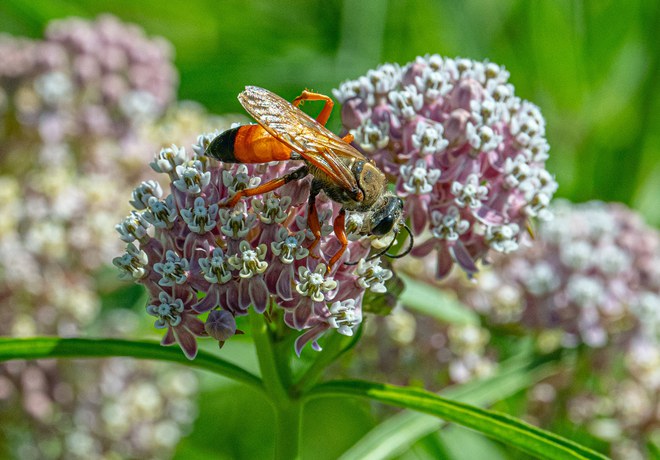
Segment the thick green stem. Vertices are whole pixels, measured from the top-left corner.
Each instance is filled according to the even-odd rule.
[[[270,398],[276,414],[277,431],[275,459],[284,460],[299,459],[302,408],[303,404],[301,400],[292,396],[289,391],[290,380],[290,370],[287,364],[286,356],[278,355],[276,346],[273,342],[273,336],[263,315],[250,310],[250,321],[252,336],[256,347],[262,379],[267,394]]]
[[[288,400],[287,405],[279,405],[275,407],[276,413],[277,432],[275,458],[281,460],[290,460],[300,458],[301,428],[302,414],[303,404],[301,400]]]

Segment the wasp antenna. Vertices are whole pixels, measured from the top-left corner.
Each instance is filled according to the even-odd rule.
[[[365,261],[370,261],[375,259],[383,255],[395,259],[403,257],[411,252],[414,245],[414,237],[409,227],[404,223],[400,225],[402,225],[406,230],[408,234],[410,242],[408,246],[404,252],[399,254],[393,255],[388,253],[389,249],[393,246],[396,241],[396,234],[395,236],[387,247],[381,251],[377,253],[366,258]],[[360,260],[353,262],[344,262],[345,265],[353,266],[358,264]]]
[[[387,255],[387,251],[393,246],[396,241],[397,232],[392,240],[386,248],[377,253],[372,255],[365,259],[365,261],[370,261],[375,259],[383,255]],[[356,265],[359,263],[359,259],[358,261],[352,262],[345,262],[345,265]]]
[[[370,261],[375,259],[383,255],[388,251],[392,244],[391,243],[388,247],[377,253],[372,255],[365,259],[365,261]],[[343,264],[353,266],[351,265],[356,265],[359,263],[359,259],[358,261],[352,262],[346,262]]]
[[[408,246],[404,252],[399,254],[394,255],[387,253],[385,255],[390,258],[394,259],[403,257],[410,253],[414,245],[414,237],[409,227],[404,223],[400,224],[404,227],[407,232],[409,236],[410,242]],[[387,249],[389,250],[389,246]]]

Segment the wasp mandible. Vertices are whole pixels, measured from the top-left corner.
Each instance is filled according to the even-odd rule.
[[[264,163],[273,161],[302,160],[304,165],[285,175],[252,188],[238,191],[225,205],[232,207],[242,198],[270,192],[292,181],[301,179],[311,174],[313,178],[308,203],[307,223],[315,238],[310,247],[310,251],[320,242],[321,229],[315,204],[317,195],[322,191],[331,199],[342,206],[333,223],[334,232],[342,246],[328,263],[328,273],[341,257],[348,244],[345,228],[346,211],[364,213],[363,225],[359,233],[365,235],[383,236],[393,231],[395,235],[389,246],[369,259],[385,254],[389,257],[399,258],[411,251],[413,244],[412,233],[402,220],[403,201],[388,189],[385,175],[379,168],[351,145],[353,137],[350,133],[340,138],[325,127],[334,104],[329,96],[311,92],[305,90],[290,103],[274,93],[256,86],[248,86],[237,96],[243,107],[257,121],[258,125],[244,125],[225,131],[212,140],[204,154],[228,163]],[[387,252],[395,241],[400,227],[405,228],[410,238],[409,246],[402,254],[392,255]],[[315,120],[297,107],[304,101],[324,101],[324,106]]]

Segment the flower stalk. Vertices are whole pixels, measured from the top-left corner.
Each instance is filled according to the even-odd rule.
[[[288,353],[283,353],[282,347],[277,347],[272,330],[264,316],[251,308],[249,315],[252,337],[256,348],[262,380],[269,383],[265,387],[267,395],[272,403],[275,414],[277,436],[275,446],[275,458],[284,460],[299,458],[301,435],[301,426],[303,402],[290,392],[291,376],[290,368],[287,363]]]

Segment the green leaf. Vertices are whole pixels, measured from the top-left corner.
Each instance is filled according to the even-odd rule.
[[[307,397],[321,397],[331,395],[349,395],[370,399],[387,404],[410,409],[433,415],[450,422],[454,422],[482,433],[507,445],[513,446],[537,457],[551,460],[572,459],[606,459],[606,457],[579,444],[528,424],[507,414],[487,410],[445,398],[421,389],[400,387],[392,385],[355,380],[344,380],[323,383],[314,388]]]
[[[660,460],[660,447],[652,440],[651,440],[647,442],[647,443],[649,458],[651,460]]]
[[[188,360],[178,348],[166,348],[155,342],[111,339],[61,338],[43,337],[39,338],[0,338],[0,361],[21,359],[64,358],[77,358],[130,357],[140,359],[149,359],[179,363],[192,367],[209,371],[263,390],[262,382],[260,378],[236,365],[228,362],[209,353],[200,351],[194,360]]]
[[[442,439],[450,459],[459,460],[469,459],[490,460],[506,460],[511,458],[505,455],[505,448],[500,444],[474,431],[466,429],[457,425],[452,425],[434,434],[438,437]]]
[[[480,406],[487,405],[506,398],[526,388],[553,373],[559,364],[550,361],[557,357],[551,354],[536,360],[533,354],[533,344],[524,344],[524,351],[502,363],[495,374],[489,377],[450,387],[441,392],[442,396],[467,403]],[[374,428],[342,456],[342,460],[373,459],[390,458],[403,452],[421,438],[441,428],[445,422],[431,415],[410,411],[404,411],[387,419]]]
[[[404,281],[405,287],[400,300],[405,306],[417,311],[428,315],[445,322],[455,324],[479,324],[478,315],[458,301],[456,297],[446,291],[427,283],[421,282],[403,274],[399,274],[400,278]]]

